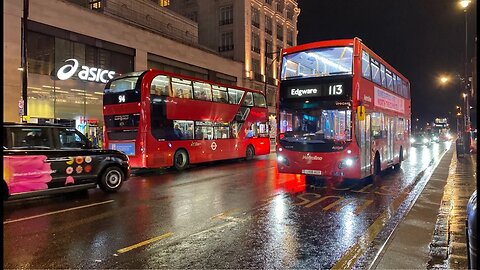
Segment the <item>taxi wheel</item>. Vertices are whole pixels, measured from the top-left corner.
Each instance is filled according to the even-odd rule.
[[[182,171],[184,170],[188,167],[189,163],[189,158],[188,154],[185,150],[181,149],[177,151],[176,152],[174,156],[174,166],[178,171]]]
[[[248,160],[252,160],[255,154],[253,146],[249,145],[248,146],[246,150],[246,158],[244,159]]]
[[[124,173],[123,173],[122,169],[116,166],[112,166],[114,167],[108,167],[103,173],[101,177],[99,182],[99,186],[104,192],[109,193],[113,193],[119,190],[125,179]]]
[[[2,186],[2,197],[3,201],[6,201],[9,195],[8,188],[8,187],[4,179]]]

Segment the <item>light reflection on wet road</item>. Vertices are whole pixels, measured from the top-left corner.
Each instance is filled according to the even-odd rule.
[[[353,247],[358,246],[363,256],[356,256],[354,268],[366,268],[387,236],[405,213],[409,203],[402,204],[396,203],[399,199],[411,201],[423,187],[426,179],[416,176],[440,158],[448,146],[442,143],[424,147],[411,147],[410,158],[403,162],[401,171],[390,170],[378,180],[350,180],[343,183],[306,183],[304,176],[280,175],[276,172],[275,155],[259,157],[250,162],[231,161],[201,165],[183,172],[159,171],[132,177],[117,194],[107,195],[97,190],[48,198],[7,203],[4,207],[4,222],[74,207],[113,200],[112,202],[55,214],[4,224],[4,268],[275,268],[330,268],[349,257]],[[384,225],[379,219],[386,216]],[[373,227],[376,234],[370,236]],[[400,196],[406,190],[405,197]],[[377,223],[382,225],[375,229]]]

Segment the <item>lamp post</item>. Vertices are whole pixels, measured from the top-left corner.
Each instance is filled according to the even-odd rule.
[[[461,96],[463,99],[463,106],[456,105],[457,113],[456,112],[457,120],[457,131],[458,137],[462,139],[463,140],[465,140],[464,136],[467,129],[468,123],[469,123],[466,114],[467,116],[468,100],[468,96],[465,92],[461,91]],[[439,81],[441,85],[446,85],[453,81],[458,82],[461,90],[464,85],[465,79],[459,74],[454,75],[456,76],[448,76],[444,75],[439,78]],[[456,78],[454,81],[452,77]]]
[[[281,52],[280,51],[268,52],[267,53],[268,46],[265,46],[264,58],[265,68],[265,77],[264,92],[266,96],[267,94],[268,74],[268,70],[270,69],[266,68],[270,66],[276,61],[278,57],[277,54]],[[267,56],[270,55],[275,55],[275,57],[272,61],[270,65],[267,65]]]
[[[22,106],[22,110],[21,117],[23,122],[23,115],[28,115],[27,105],[28,93],[27,95],[28,71],[27,45],[27,25],[29,13],[29,0],[23,0],[23,16],[21,22],[21,65],[19,69],[22,73],[21,72],[22,90],[22,94],[20,102]]]
[[[463,82],[464,82],[464,88],[465,93],[463,93],[464,103],[464,125],[463,134],[465,149],[468,152],[470,148],[470,138],[469,134],[470,124],[469,94],[470,92],[468,88],[469,86],[468,77],[468,15],[468,7],[472,0],[462,0],[458,2],[463,9],[465,16],[465,55],[464,62],[465,70]]]

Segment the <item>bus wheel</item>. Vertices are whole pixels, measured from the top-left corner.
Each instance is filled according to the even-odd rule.
[[[379,176],[380,176],[381,170],[380,158],[378,152],[375,156],[374,163],[374,168],[373,175],[374,177]]]
[[[398,163],[394,165],[394,170],[396,170],[396,171],[400,170],[402,161],[403,161],[403,150],[401,146],[400,151],[399,157],[399,161]]]
[[[188,167],[189,163],[189,159],[188,154],[185,150],[181,149],[177,151],[176,152],[174,156],[174,166],[178,171],[182,171]]]
[[[252,160],[255,154],[253,146],[249,145],[248,144],[246,151],[246,160]]]

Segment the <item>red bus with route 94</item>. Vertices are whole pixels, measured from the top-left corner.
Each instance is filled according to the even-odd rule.
[[[174,167],[178,170],[183,170],[191,164],[219,160],[239,158],[251,159],[256,155],[270,154],[270,144],[265,96],[259,91],[251,90],[236,86],[223,84],[157,70],[148,70],[125,74],[109,81],[104,89],[103,108],[105,127],[104,138],[105,148],[123,151],[129,156],[131,168],[149,168]]]
[[[373,175],[378,175],[383,170],[392,166],[396,169],[400,169],[401,163],[408,155],[410,146],[411,120],[410,84],[404,76],[362,43],[359,38],[323,41],[286,48],[282,51],[277,116],[277,139],[276,148],[279,173],[301,174],[323,178],[330,178],[334,177],[358,179]]]

